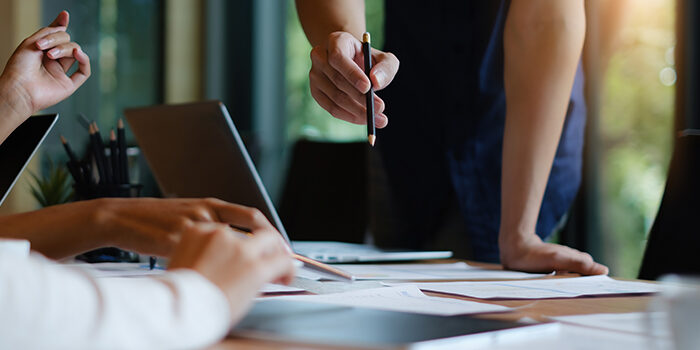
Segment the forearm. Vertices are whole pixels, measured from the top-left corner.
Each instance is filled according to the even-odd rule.
[[[328,34],[338,31],[349,32],[359,40],[366,27],[365,22],[365,7],[364,0],[296,0],[296,5],[299,18],[306,35],[312,46],[326,46]]]
[[[517,239],[534,234],[541,203],[564,122],[576,70],[580,57],[585,31],[585,15],[582,1],[526,1],[512,1],[504,32],[506,115],[503,149],[501,223],[500,240]]]
[[[183,349],[200,348],[216,341],[224,336],[231,324],[228,301],[219,289],[199,274],[188,270],[167,273],[161,278],[142,278],[138,279],[112,278],[95,279],[80,271],[73,270],[36,258],[13,259],[9,257],[0,257],[0,323],[0,348],[15,349],[71,348],[76,349]]]
[[[59,259],[84,252],[110,243],[104,233],[105,227],[98,222],[102,220],[100,213],[103,201],[84,201],[54,206],[36,211],[0,217],[0,237],[24,239],[30,241],[33,250],[53,259]]]

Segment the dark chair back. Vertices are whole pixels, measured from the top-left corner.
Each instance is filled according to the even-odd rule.
[[[292,240],[327,240],[358,243],[363,243],[368,224],[367,201],[367,142],[335,143],[300,140],[294,146],[289,168],[279,208],[282,221]]]
[[[700,274],[700,135],[684,135],[677,140],[668,173],[667,183],[658,213],[649,234],[647,245],[639,275],[641,279],[653,280],[664,274],[670,273],[687,274]]]

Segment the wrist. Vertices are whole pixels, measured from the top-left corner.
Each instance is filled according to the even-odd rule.
[[[31,96],[22,85],[19,80],[5,74],[4,74],[0,78],[0,105],[7,110],[5,110],[5,117],[9,117],[14,119],[13,121],[19,124],[25,120],[34,113]]]
[[[107,198],[98,199],[83,201],[83,204],[87,206],[87,219],[89,224],[87,226],[91,230],[101,246],[118,246],[117,238],[118,236],[113,233],[119,231],[119,224],[115,219],[113,201]]]

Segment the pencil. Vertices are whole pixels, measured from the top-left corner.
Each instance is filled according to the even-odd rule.
[[[116,184],[121,184],[120,176],[119,165],[119,160],[117,146],[117,140],[116,135],[113,129],[110,132],[110,139],[109,143],[110,153],[111,166],[113,182]]]
[[[77,157],[73,151],[66,138],[62,135],[60,135],[60,139],[66,152],[68,155],[70,161],[77,164],[78,162]]]
[[[300,261],[307,267],[311,269],[350,281],[354,281],[354,276],[342,270],[304,256],[293,252],[289,246],[290,245],[285,245],[295,260]],[[248,229],[243,228],[229,224],[229,227],[235,232],[249,237],[253,237],[253,233]]]
[[[118,122],[117,135],[117,140],[119,157],[120,171],[120,179],[122,184],[130,184],[129,175],[128,162],[127,153],[125,131],[124,124],[121,118]]]
[[[66,139],[63,135],[60,135],[60,139],[67,154],[68,154],[69,160],[66,164],[68,169],[76,184],[78,184],[82,182],[81,172],[79,167],[79,163],[77,162],[77,158],[71,148]]]
[[[92,123],[95,132],[94,137],[98,149],[98,153],[97,158],[100,158],[105,176],[103,183],[108,184],[113,182],[112,180],[111,167],[105,155],[105,146],[98,127],[96,122]]]
[[[374,114],[374,91],[371,85],[371,78],[370,81],[370,88],[366,95],[366,103],[367,127],[368,141],[371,146],[374,146],[376,140]],[[364,57],[364,68],[366,76],[370,79],[370,72],[372,68],[371,47],[370,32],[364,32],[362,39],[362,49]]]
[[[102,145],[101,139],[98,143],[98,136],[95,129],[95,123],[89,125],[90,142],[96,165],[99,178],[99,183],[106,183],[107,176],[106,175],[104,163],[104,146],[100,147],[101,143]],[[102,156],[99,154],[102,153]]]

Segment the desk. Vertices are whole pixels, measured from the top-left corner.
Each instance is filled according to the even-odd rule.
[[[478,317],[513,321],[527,317],[543,322],[549,316],[556,316],[601,313],[620,313],[644,311],[653,297],[648,295],[644,296],[594,297],[583,297],[567,299],[521,300],[503,300],[493,301],[457,296],[449,296],[437,293],[426,292],[427,295],[468,300],[501,305],[509,307],[520,308],[514,312],[479,315]],[[226,339],[208,350],[274,350],[282,349],[289,350],[293,349],[297,350],[303,347],[288,344],[240,339]],[[471,265],[494,269],[501,269],[499,265],[467,262]],[[544,278],[576,277],[575,273],[566,275],[550,276]],[[304,345],[303,349],[329,349],[322,346],[312,347]]]

